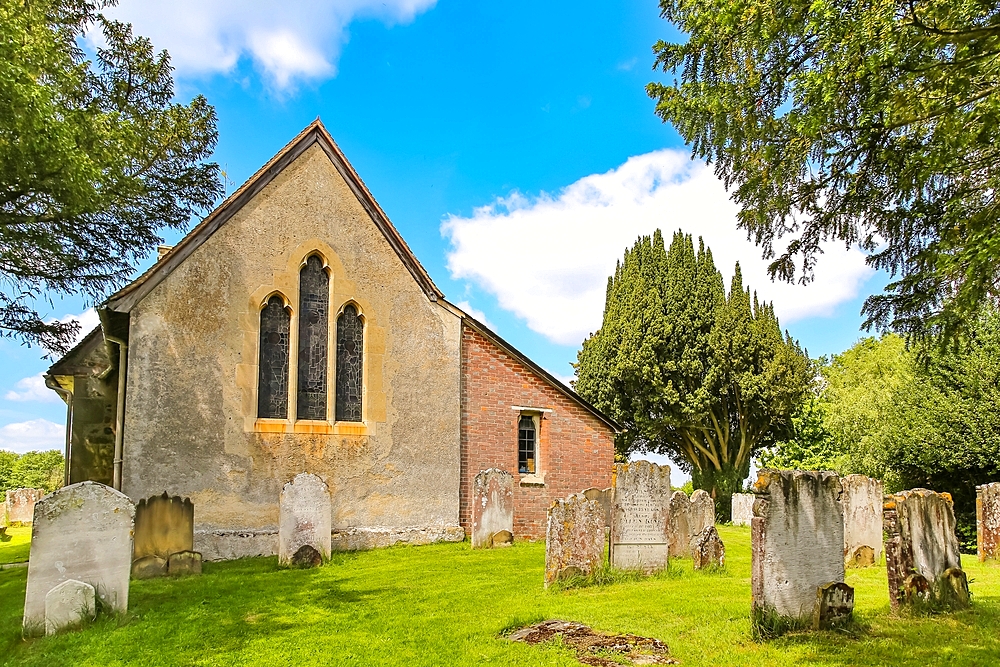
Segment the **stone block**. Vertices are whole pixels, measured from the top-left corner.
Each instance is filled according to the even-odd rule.
[[[292,565],[294,557],[303,546],[309,546],[320,555],[320,560],[331,553],[332,525],[332,511],[330,495],[327,485],[320,477],[309,473],[300,473],[282,488],[279,501],[279,565]]]
[[[68,486],[47,495],[36,503],[25,600],[23,625],[26,634],[39,633],[44,626],[45,612],[45,595],[58,584],[71,579],[87,582],[94,587],[104,609],[120,612],[127,612],[130,573],[133,547],[134,506],[127,496],[103,484],[87,481]]]
[[[812,626],[814,630],[828,630],[850,621],[853,615],[854,599],[854,589],[850,586],[843,582],[830,582],[817,588],[815,605]]]
[[[86,620],[93,620],[96,615],[96,592],[94,587],[87,583],[71,579],[63,582],[53,588],[44,597],[44,613],[45,635],[53,635],[63,630],[79,628]]]
[[[185,551],[192,551],[194,547],[194,506],[190,499],[183,499],[178,496],[171,497],[166,493],[140,500],[136,506],[134,549],[133,558],[137,560],[148,555],[155,555],[166,560],[172,554]]]
[[[865,567],[878,564],[881,560],[883,535],[882,536],[883,522],[882,512],[883,502],[883,486],[881,482],[863,475],[854,475],[841,477],[843,492],[841,500],[844,508],[844,556],[846,565],[854,567]]]
[[[838,475],[833,472],[776,470],[761,470],[755,488],[754,517],[751,524],[752,558],[752,598],[755,612],[772,613],[802,624],[812,620],[818,588],[827,584],[843,582],[845,573],[843,554],[843,509],[840,500],[842,489]]]
[[[914,489],[886,496],[883,511],[886,564],[891,606],[896,609],[902,604],[909,604],[925,596],[932,603],[940,603],[953,606],[957,598],[942,581],[942,576],[951,568],[961,569],[959,546],[955,530],[953,503],[950,495],[923,489]]]
[[[131,568],[131,576],[135,579],[146,579],[166,576],[167,572],[167,560],[157,555],[149,555],[133,560]]]
[[[511,532],[507,530],[503,530],[493,534],[490,539],[489,544],[490,547],[507,547],[512,545],[514,540]]]
[[[45,496],[45,491],[31,488],[19,488],[6,491],[5,507],[6,521],[10,524],[19,523],[25,525],[31,524],[33,520],[33,513],[36,502]]]
[[[690,498],[691,506],[690,520],[691,534],[696,535],[700,533],[707,528],[715,525],[715,506],[714,499],[705,490],[699,489],[694,491]]]
[[[709,526],[699,533],[693,536],[690,542],[690,551],[692,556],[694,570],[703,569],[721,568],[725,566],[725,548],[715,526]]]
[[[647,461],[638,461],[615,465],[615,473],[613,481],[613,498],[611,540],[611,565],[621,569],[635,569],[651,573],[664,568],[668,565],[669,545],[668,524],[671,494],[669,467],[656,465]]]
[[[187,550],[179,552],[170,555],[167,562],[167,573],[172,576],[202,574],[202,555],[198,552]]]
[[[583,491],[582,494],[586,499],[598,502],[604,511],[605,527],[610,530],[612,515],[612,488],[599,489],[594,486]]]
[[[977,518],[977,553],[979,561],[984,561],[988,559],[1000,560],[1000,482],[995,482],[977,487],[977,498],[976,502]]]
[[[669,507],[669,527],[668,531],[669,553],[670,557],[687,557],[691,555],[691,540],[694,534],[691,525],[691,515],[692,507],[689,497],[682,491],[676,491],[671,495]]]
[[[732,523],[736,526],[750,526],[753,516],[753,506],[755,495],[747,493],[741,493],[732,495]]]
[[[514,480],[512,474],[502,469],[492,468],[479,472],[474,479],[472,499],[472,517],[471,544],[472,548],[488,548],[494,545],[493,536],[497,533],[503,531],[513,534],[513,517],[514,507],[513,496]]]
[[[558,580],[576,576],[587,576],[602,564],[604,547],[603,509],[598,502],[586,499],[579,494],[565,500],[556,500],[548,510],[547,521],[544,582],[546,587]]]

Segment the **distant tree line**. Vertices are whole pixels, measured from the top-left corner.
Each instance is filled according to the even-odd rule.
[[[32,451],[24,454],[20,454],[0,449],[0,495],[10,489],[25,488],[32,488],[41,489],[49,492],[61,487],[64,480],[64,469],[65,461],[63,455],[57,451]]]

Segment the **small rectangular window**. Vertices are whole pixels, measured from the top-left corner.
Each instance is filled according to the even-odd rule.
[[[534,418],[528,415],[521,415],[518,427],[518,469],[520,474],[536,474],[537,438],[536,427]]]

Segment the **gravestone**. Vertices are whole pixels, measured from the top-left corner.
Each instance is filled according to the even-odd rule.
[[[908,604],[923,598],[933,602],[962,606],[961,599],[968,600],[967,584],[964,592],[958,593],[954,590],[964,579],[964,575],[960,578],[953,573],[945,574],[951,569],[961,570],[959,546],[956,534],[953,504],[950,494],[938,493],[925,489],[914,489],[886,496],[883,510],[886,564],[891,606],[896,609],[902,604]]]
[[[102,608],[122,612],[127,611],[135,508],[127,496],[105,485],[90,481],[86,481],[62,488],[42,498],[35,505],[23,622],[25,635],[42,634],[45,621],[45,597],[56,585],[72,579],[94,585]]]
[[[883,498],[883,486],[881,482],[864,475],[852,474],[841,478],[843,493],[841,500],[844,508],[844,556],[846,565],[856,567],[864,567],[876,565],[881,561],[883,520],[882,516]]]
[[[330,495],[327,485],[320,477],[310,473],[300,473],[282,488],[279,500],[279,565],[305,565],[301,557],[296,558],[296,554],[307,545],[320,556],[320,561],[331,553],[332,525],[332,509]],[[315,564],[315,558],[309,558],[309,564]]]
[[[843,552],[844,536],[843,508],[840,500],[842,489],[838,475],[833,472],[776,470],[762,470],[754,487],[756,496],[751,531],[752,553],[752,593],[754,614],[775,614],[798,623],[812,622],[818,588],[831,583],[842,583],[845,576]]]
[[[557,581],[575,576],[587,576],[602,564],[604,549],[604,522],[603,509],[598,502],[586,499],[581,493],[567,499],[554,501],[548,511],[547,521],[544,582],[546,587]]]
[[[843,582],[831,582],[818,588],[814,610],[812,626],[814,630],[825,630],[833,628],[846,622],[852,618],[854,603],[854,589]]]
[[[715,525],[715,508],[714,499],[705,490],[699,489],[693,492],[690,500],[691,504],[690,525],[692,535],[696,535],[700,533],[704,530]]]
[[[593,487],[585,490],[582,493],[586,499],[598,502],[604,512],[604,522],[605,528],[609,530],[611,525],[612,507],[612,488],[600,489]]]
[[[5,511],[8,523],[32,524],[33,514],[35,505],[45,494],[44,490],[29,488],[19,488],[6,491],[5,506]]]
[[[690,550],[693,561],[693,570],[701,569],[722,568],[725,564],[725,550],[724,545],[714,525],[712,525],[693,536],[690,542]]]
[[[171,497],[165,492],[161,495],[140,500],[136,507],[133,565],[133,575],[139,578],[147,578],[155,575],[149,564],[152,560],[143,560],[149,557],[156,557],[163,560],[162,576],[166,574],[166,562],[173,553],[193,551],[194,518],[194,508],[191,501],[177,496]],[[138,575],[137,564],[143,573]]]
[[[167,573],[172,576],[198,574],[202,574],[202,555],[198,552],[188,550],[171,554],[167,562]]]
[[[976,502],[977,518],[977,554],[980,562],[990,559],[996,560],[1000,559],[1000,483],[995,482],[977,487],[977,498]]]
[[[671,492],[669,467],[656,465],[647,461],[615,464],[611,538],[611,564],[618,569],[634,569],[651,572],[666,568],[669,556],[669,537],[667,533]]]
[[[45,596],[44,609],[45,635],[52,635],[66,629],[79,628],[85,621],[94,619],[96,615],[95,589],[91,584],[71,579],[65,581],[51,589]]]
[[[674,557],[685,557],[690,556],[690,545],[693,534],[691,526],[691,517],[692,505],[687,495],[682,491],[676,491],[671,494],[669,509],[669,556]]]
[[[745,493],[738,493],[732,495],[732,523],[736,526],[746,526],[750,525],[753,517],[753,503],[755,498],[755,494]]]
[[[167,560],[157,555],[148,555],[133,560],[131,568],[131,576],[135,579],[146,579],[167,576]]]
[[[504,531],[513,535],[513,490],[514,480],[510,473],[501,469],[491,468],[480,472],[474,477],[472,500],[472,528],[471,545],[473,549],[490,547],[501,544],[500,540],[494,540],[494,535]]]

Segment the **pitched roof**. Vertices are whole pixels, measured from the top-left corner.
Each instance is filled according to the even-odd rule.
[[[317,118],[219,206],[196,226],[176,245],[138,278],[108,298],[105,303],[107,308],[120,312],[128,312],[227,221],[298,157],[315,144],[321,147],[418,284],[432,301],[440,299],[443,295],[414,255],[328,132]]]
[[[582,397],[572,389],[533,361],[482,323],[466,313],[461,309],[442,298],[442,303],[447,305],[461,316],[464,322],[495,345],[522,363],[555,389],[585,409],[617,433],[622,430],[621,425]]]

